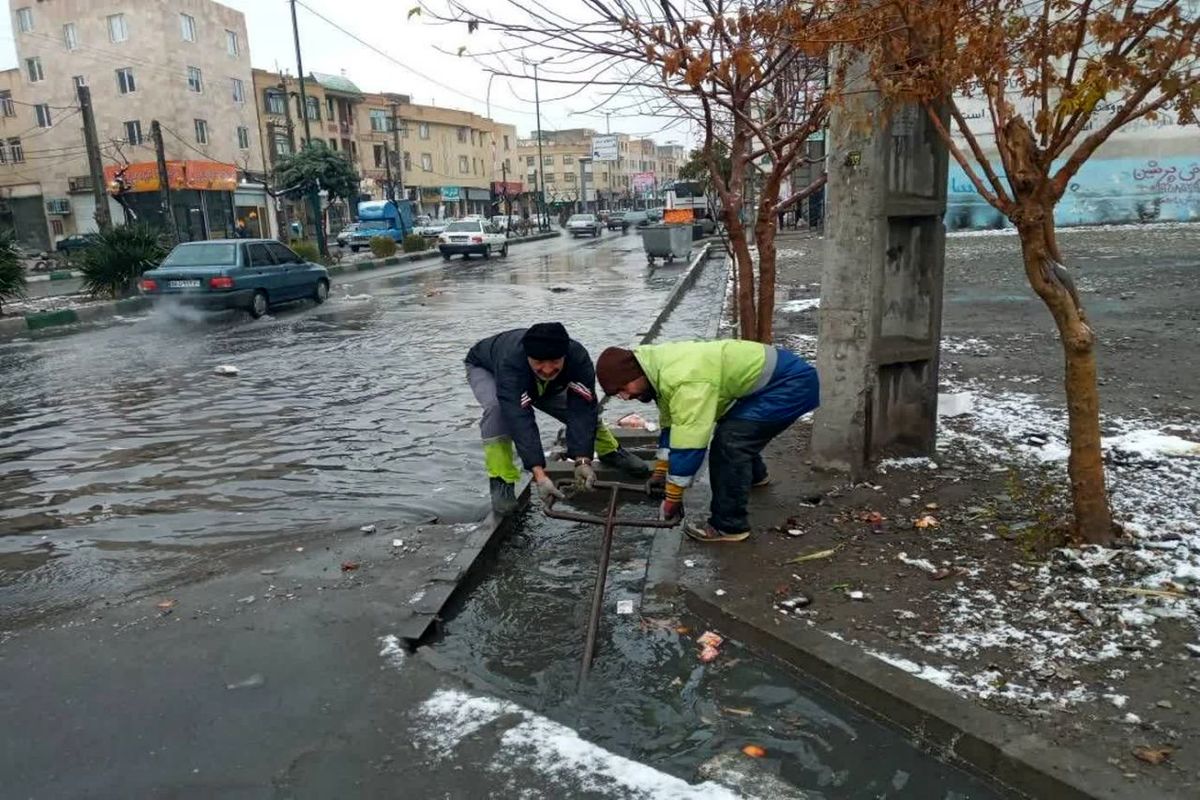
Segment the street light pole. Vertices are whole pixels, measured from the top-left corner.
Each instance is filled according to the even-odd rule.
[[[308,149],[312,143],[305,85],[305,74],[303,68],[296,10],[296,0],[290,0],[290,8],[297,62],[302,121],[304,125],[305,137],[304,149]],[[322,256],[328,256],[328,249],[321,212],[318,189],[315,185],[309,192],[309,201],[314,216],[318,248]]]
[[[544,176],[544,162],[542,154],[542,145],[543,133],[540,118],[540,100],[538,84],[538,63],[533,63],[535,86],[535,110],[537,125],[538,149],[538,166],[537,175],[539,183],[538,192],[539,219],[538,226],[540,231],[546,230],[545,211]]]

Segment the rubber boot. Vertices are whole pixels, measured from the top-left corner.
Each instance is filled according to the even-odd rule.
[[[514,485],[501,478],[494,477],[489,479],[490,492],[492,509],[497,515],[505,515],[515,512],[519,505],[515,494]]]
[[[636,479],[648,479],[652,472],[652,468],[647,462],[620,447],[613,451],[602,455],[598,458],[605,465],[619,470]]]

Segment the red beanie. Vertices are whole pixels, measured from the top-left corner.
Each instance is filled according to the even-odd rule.
[[[644,371],[631,350],[614,347],[609,347],[602,352],[596,363],[596,372],[597,380],[606,395],[616,394],[623,387],[630,382],[644,376]]]

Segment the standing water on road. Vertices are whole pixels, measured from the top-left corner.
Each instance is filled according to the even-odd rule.
[[[288,308],[267,319],[180,320],[161,314],[104,329],[0,345],[0,599],[6,625],[46,610],[146,587],[157,581],[208,570],[212,558],[268,537],[436,516],[449,521],[478,519],[487,509],[477,430],[478,410],[463,377],[462,358],[476,339],[541,320],[558,319],[595,354],[610,343],[628,343],[650,323],[680,271],[647,269],[638,236],[615,236],[585,245],[559,240],[514,247],[508,259],[452,261],[421,274],[341,280],[325,306]],[[238,378],[215,376],[216,365],[238,366]]]

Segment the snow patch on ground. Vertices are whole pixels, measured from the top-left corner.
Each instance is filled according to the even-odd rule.
[[[786,302],[777,309],[780,313],[799,313],[820,308],[820,297],[816,298],[810,298],[793,300]]]
[[[438,690],[416,711],[425,724],[414,730],[414,738],[427,750],[444,757],[467,737],[508,715],[514,717],[513,724],[500,734],[499,748],[486,768],[494,774],[510,773],[515,769],[529,769],[564,787],[564,796],[581,792],[643,800],[734,800],[743,797],[712,781],[694,785],[628,758],[615,754],[581,738],[576,731],[507,701],[474,695],[458,690]]]
[[[924,457],[906,457],[904,458],[890,458],[880,461],[877,465],[878,471],[885,473],[890,470],[914,470],[918,469],[937,470],[940,466],[931,459]]]
[[[384,659],[388,666],[398,671],[403,667],[408,653],[394,634],[389,634],[379,638],[379,643],[381,648],[379,652],[380,657]]]
[[[964,696],[1034,706],[1061,708],[1114,695],[1114,688],[1098,681],[1086,686],[1074,673],[1081,665],[1111,662],[1123,669],[1137,669],[1156,660],[1187,657],[1188,653],[1167,651],[1155,628],[1164,618],[1190,622],[1200,640],[1200,436],[1200,428],[1158,425],[1154,419],[1104,418],[1105,461],[1114,513],[1131,537],[1120,548],[1089,547],[1056,549],[1043,564],[1010,564],[999,589],[992,574],[988,590],[974,583],[984,577],[982,569],[971,570],[959,584],[938,594],[939,620],[903,640],[928,657],[917,660],[873,653],[908,672]],[[941,422],[939,462],[952,472],[958,460],[1013,466],[1066,486],[1066,412],[1030,394],[998,390],[977,381],[958,386],[947,380],[941,389],[973,395],[970,411]],[[879,471],[929,469],[928,459],[890,459],[879,464]],[[1008,665],[1004,674],[990,667],[1002,653]],[[953,535],[958,525],[943,518],[943,535]],[[962,535],[975,535],[974,526],[962,525]]]

